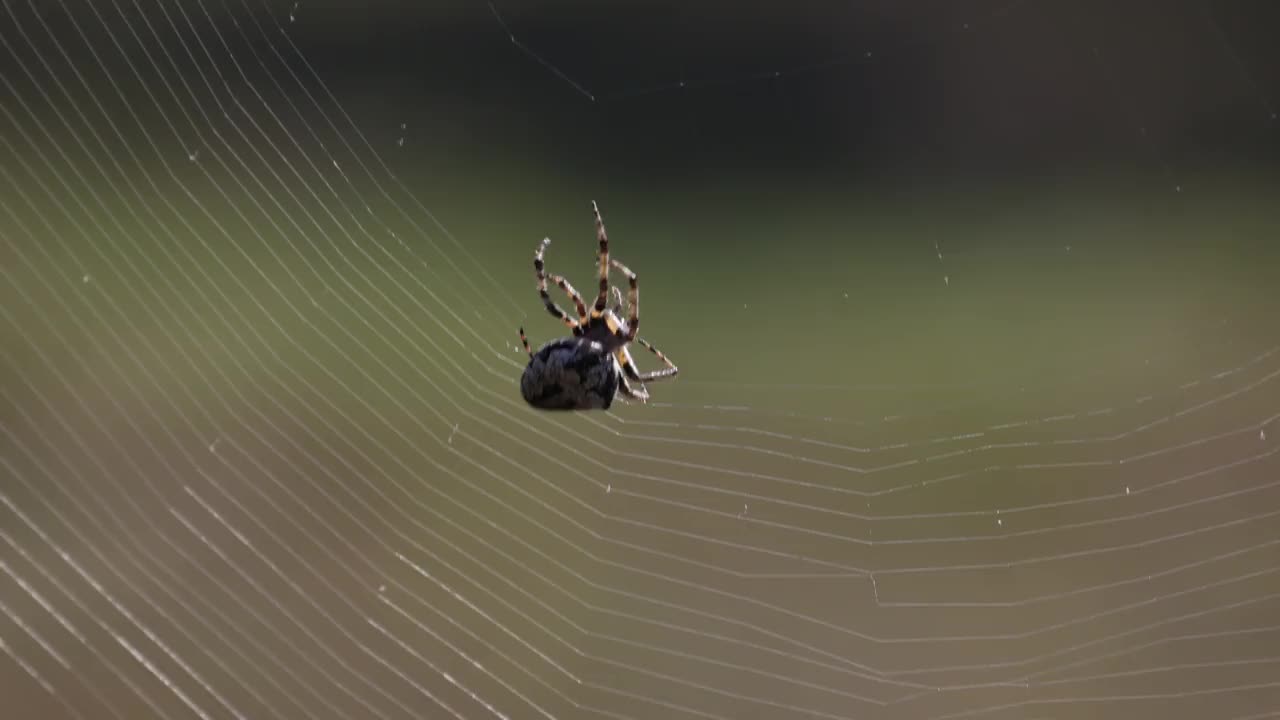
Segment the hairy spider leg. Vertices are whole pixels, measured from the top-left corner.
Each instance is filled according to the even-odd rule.
[[[637,401],[643,403],[647,403],[649,399],[647,391],[642,390],[638,391],[633,389],[626,381],[625,378],[620,378],[620,383],[619,388],[623,395]]]
[[[624,335],[625,340],[629,342],[633,341],[637,335],[639,322],[638,309],[638,286],[636,274],[630,270],[624,265],[615,259],[610,263],[628,278],[629,283],[628,298],[627,296],[629,314],[627,331]]]
[[[532,359],[534,355],[524,331],[523,327],[519,327],[519,333],[523,347],[531,359]]]
[[[550,243],[550,238],[544,238],[535,252],[534,263],[538,292],[545,306],[550,313],[570,328],[575,336],[580,336],[583,332],[580,322],[571,317],[551,300],[547,288],[547,278],[543,256],[546,248]],[[573,298],[576,294],[563,279],[556,276],[557,284],[570,293]],[[575,298],[580,314],[585,316],[585,308],[580,298]]]
[[[588,313],[583,299],[579,292],[561,275],[552,274],[547,277],[567,294],[573,302],[578,316],[578,320],[580,324],[586,324],[588,321]]]
[[[606,308],[609,292],[609,256],[608,239],[604,224],[596,202],[592,200],[592,207],[594,215],[599,246],[599,265],[598,269],[599,277],[599,287],[598,294],[591,313],[591,318],[596,319],[602,316]]]
[[[613,309],[615,313],[620,316],[624,313],[624,303],[622,294],[620,290],[617,286],[612,286],[611,291],[615,304]]]
[[[628,382],[629,378],[639,383],[641,379],[625,347],[616,350],[614,354],[623,371],[620,377],[619,389],[626,395],[643,403],[648,401],[649,397],[648,392],[641,386],[638,391]]]
[[[664,379],[676,376],[678,372],[678,367],[659,350],[643,338],[637,338],[637,342],[655,354],[661,362],[667,366],[666,368],[659,370],[641,374],[639,379],[643,382],[650,382]]]
[[[624,346],[616,350],[614,354],[620,365],[623,371],[624,376],[639,383],[644,382],[628,349]]]
[[[585,324],[588,319],[588,313],[583,299],[581,295],[564,277],[557,274],[544,275],[545,277],[553,282],[568,295],[573,302],[578,316],[578,323]],[[545,247],[549,243],[549,239],[544,239],[543,243],[539,248],[539,253],[543,252]],[[535,269],[537,269],[537,264],[535,258]]]

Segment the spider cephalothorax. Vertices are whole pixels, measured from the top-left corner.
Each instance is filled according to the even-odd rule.
[[[539,295],[548,311],[570,328],[573,337],[554,340],[532,352],[522,327],[520,333],[522,344],[531,358],[521,378],[521,395],[533,406],[543,409],[608,409],[617,392],[642,402],[649,398],[641,383],[675,377],[678,368],[652,345],[636,335],[639,325],[637,276],[615,259],[610,259],[607,234],[597,206],[592,202],[599,245],[598,258],[599,290],[594,304],[589,310],[580,294],[561,276],[544,274],[544,254],[551,240],[545,237],[535,252],[534,263]],[[667,367],[651,372],[639,374],[627,346],[635,340],[654,353]],[[551,300],[547,287],[548,278],[565,291],[574,303],[577,317],[572,317]],[[629,289],[625,307],[620,290],[609,285],[609,270],[611,266],[628,277]],[[607,305],[612,290],[614,307]]]

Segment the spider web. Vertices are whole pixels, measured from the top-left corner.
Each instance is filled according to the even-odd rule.
[[[1154,142],[1130,104],[1114,103],[1114,118],[1158,171],[1143,200],[1165,218],[1122,216],[1119,231],[1159,237],[1152,246],[1105,247],[1084,219],[1017,243],[1046,208],[986,237],[949,235],[883,261],[892,282],[813,271],[818,300],[778,289],[779,257],[721,272],[751,292],[698,299],[721,331],[688,314],[637,238],[716,232],[601,204],[617,250],[646,279],[646,332],[683,367],[680,381],[651,385],[651,405],[551,418],[519,401],[514,326],[537,309],[529,269],[540,212],[488,197],[515,218],[499,232],[478,205],[444,226],[417,197],[434,181],[392,170],[408,122],[383,139],[367,133],[294,37],[304,5],[102,3],[5,3],[2,124],[3,394],[0,502],[0,671],[7,703],[29,717],[687,718],[1012,717],[1270,717],[1280,713],[1280,485],[1277,458],[1280,356],[1273,256],[1257,239],[1275,237],[1275,209],[1235,187],[1181,192],[1188,173]],[[866,56],[863,50],[771,71],[727,72],[600,93],[519,28],[524,16],[488,6],[495,34],[516,44],[513,63],[592,104],[828,72]],[[575,188],[548,262],[581,274],[591,239],[587,201]],[[1219,24],[1204,30],[1222,41],[1265,122],[1270,100]],[[742,346],[771,323],[811,344]],[[995,7],[959,30],[1011,17],[1018,4]],[[1241,249],[1259,253],[1232,267],[1211,264]],[[1240,239],[1219,238],[1224,206]],[[856,334],[858,358],[831,330]],[[832,267],[865,265],[856,249]],[[911,223],[890,207],[882,223]]]

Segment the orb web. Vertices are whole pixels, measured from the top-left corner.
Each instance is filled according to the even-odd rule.
[[[1154,255],[1106,246],[1087,219],[1037,227],[1038,207],[990,233],[922,234],[885,262],[893,282],[867,285],[820,269],[800,295],[770,283],[789,260],[718,270],[735,292],[692,290],[697,309],[673,299],[677,284],[646,268],[646,333],[683,367],[679,381],[651,384],[652,403],[551,419],[521,402],[515,328],[541,317],[528,263],[544,228],[512,222],[528,240],[508,264],[476,223],[442,223],[420,198],[420,170],[396,162],[416,130],[401,122],[384,142],[362,125],[294,38],[305,33],[306,4],[5,3],[0,121],[4,323],[0,473],[0,672],[14,704],[39,717],[734,718],[1266,717],[1280,711],[1279,465],[1280,341],[1275,332],[1274,264],[1206,268],[1225,206],[1248,243],[1277,225],[1251,198],[1212,199],[1163,145],[1122,86],[1107,114],[1155,169],[1151,205],[1177,217],[1123,227],[1160,235]],[[837,57],[600,91],[521,28],[528,15],[481,4],[472,10],[518,50],[510,59],[590,104],[650,102],[651,96],[817,76],[888,53],[851,47]],[[1201,27],[1251,103],[1270,113],[1265,83],[1212,13]],[[578,225],[570,208],[549,263],[586,278],[592,230],[585,196]],[[654,260],[636,212],[601,203],[619,256]],[[1011,3],[945,24],[959,34],[1036,17],[1036,3]],[[766,342],[779,316],[796,325],[791,343]],[[1117,75],[1107,52],[1095,52],[1101,77]],[[840,258],[872,261],[855,247]]]

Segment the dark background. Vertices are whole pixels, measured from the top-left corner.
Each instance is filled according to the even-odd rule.
[[[451,3],[426,7],[374,3],[365,11],[307,2],[297,9],[297,41],[339,93],[371,94],[403,114],[434,161],[446,161],[454,132],[484,139],[490,150],[574,173],[608,172],[610,177],[712,182],[721,174],[874,182],[888,178],[1058,177],[1075,173],[1265,169],[1277,164],[1277,48],[1271,37],[1280,14],[1269,2],[968,1],[957,2],[745,3]],[[448,100],[448,112],[415,104],[414,99]],[[507,28],[530,54],[509,44]]]

